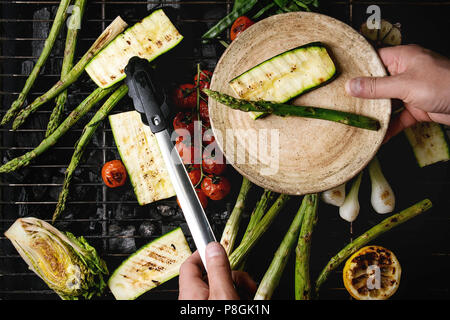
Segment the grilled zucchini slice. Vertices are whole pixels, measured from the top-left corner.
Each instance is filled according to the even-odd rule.
[[[120,81],[126,77],[124,70],[130,58],[136,56],[152,61],[160,55],[168,51],[177,45],[183,38],[183,37],[171,22],[162,9],[154,11],[154,12],[119,35],[90,62],[86,67],[86,71],[94,82],[100,87],[107,88]]]
[[[181,229],[177,228],[144,246],[123,262],[114,272],[108,281],[108,285],[116,300],[133,300],[153,288],[177,276],[181,265],[192,253]]]
[[[139,204],[144,205],[163,199],[172,197],[176,194],[171,182],[155,136],[154,136],[149,127],[143,124],[139,113],[135,111],[131,111],[108,116],[109,120],[116,145],[127,171]]]
[[[422,167],[427,166],[442,161],[448,161],[450,158],[450,149],[444,130],[440,124],[429,122],[422,122],[404,130],[406,136],[412,148],[419,166]]]
[[[336,74],[336,68],[325,46],[319,42],[313,42],[284,52],[261,63],[233,79],[229,83],[236,94],[241,98],[247,100],[264,100],[283,103],[299,95],[324,84],[330,81]],[[256,118],[260,117],[263,113],[253,113],[252,117]]]

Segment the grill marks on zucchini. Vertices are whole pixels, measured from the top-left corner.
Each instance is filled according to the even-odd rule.
[[[150,15],[134,25],[121,34],[95,57],[86,68],[87,72],[97,85],[103,88],[108,87],[125,78],[124,69],[131,57],[136,56],[151,61],[160,55],[173,48],[181,41],[183,37],[178,31],[165,14],[162,9],[155,11]]]
[[[181,264],[191,255],[191,251],[180,228],[178,228],[166,234],[143,247],[131,256],[119,266],[109,280],[108,284],[116,299],[121,300],[130,299],[134,299],[145,292],[165,282],[178,275]]]
[[[230,81],[230,85],[237,95],[242,98],[248,100],[263,100],[283,103],[299,95],[315,88],[331,80],[336,75],[336,68],[324,45],[319,42],[315,42],[289,50],[265,61],[247,71]]]

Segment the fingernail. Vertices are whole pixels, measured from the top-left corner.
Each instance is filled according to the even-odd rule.
[[[362,88],[361,83],[361,79],[359,78],[353,78],[355,79],[348,80],[346,83],[345,88],[347,92],[348,93],[352,95],[357,95],[361,92]]]
[[[223,249],[219,242],[212,242],[208,244],[206,248],[206,255],[209,259],[210,258],[221,255],[223,253]]]

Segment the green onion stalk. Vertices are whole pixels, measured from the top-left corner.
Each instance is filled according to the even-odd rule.
[[[290,196],[282,194],[277,199],[264,216],[248,235],[233,252],[229,257],[231,269],[236,269],[244,260],[247,256],[250,251],[258,241],[263,234],[267,230],[274,220],[278,214],[279,214],[290,198]]]
[[[345,260],[365,245],[391,229],[407,221],[428,210],[432,207],[432,203],[429,199],[425,199],[404,210],[385,219],[378,224],[368,230],[354,240],[346,246],[337,254],[331,258],[318,277],[315,286],[315,294],[317,296],[321,286],[327,279],[330,273],[340,265]]]
[[[61,71],[61,78],[67,75],[73,67],[73,63],[78,35],[87,0],[76,0],[74,4],[76,10],[73,10],[68,27],[65,45],[64,56]],[[62,91],[56,99],[56,104],[51,114],[47,127],[46,134],[46,138],[58,127],[61,122],[67,99],[68,94],[67,90]]]
[[[234,245],[238,232],[242,214],[245,208],[245,204],[248,194],[250,190],[253,185],[247,178],[243,177],[242,184],[235,205],[229,218],[225,226],[220,242],[228,255],[233,251]]]
[[[309,300],[311,292],[310,273],[309,267],[312,236],[313,229],[317,221],[318,194],[312,194],[307,198],[308,204],[308,209],[305,214],[304,220],[302,224],[296,249],[295,279],[295,296],[296,300]]]
[[[301,225],[305,215],[311,205],[311,200],[309,195],[306,195],[303,199],[301,205],[294,218],[288,230],[275,254],[273,259],[270,265],[258,287],[257,291],[254,298],[256,300],[269,300],[272,296],[279,283],[281,277],[291,253],[295,245],[295,242],[298,237]]]
[[[84,128],[81,136],[75,146],[75,150],[73,154],[69,165],[65,173],[65,177],[62,189],[59,195],[58,201],[52,220],[53,223],[64,210],[69,192],[70,184],[72,180],[72,176],[81,160],[85,149],[91,140],[92,137],[98,127],[118,103],[126,94],[128,92],[128,88],[126,84],[122,84],[105,102]]]

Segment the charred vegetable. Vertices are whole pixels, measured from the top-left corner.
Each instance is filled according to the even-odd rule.
[[[1,125],[4,125],[10,121],[18,112],[22,107],[26,100],[27,96],[46,61],[50,54],[57,37],[64,23],[65,19],[67,15],[67,9],[71,1],[72,0],[62,0],[59,5],[51,29],[47,38],[45,41],[43,49],[33,69],[27,79],[24,87],[18,97],[13,103],[11,107],[7,112],[1,121]]]
[[[418,164],[421,167],[433,164],[442,161],[448,161],[450,158],[450,148],[444,131],[440,124],[429,122],[422,122],[404,130],[406,136],[412,148]]]
[[[345,189],[346,185],[345,183],[329,190],[322,192],[321,197],[324,202],[335,206],[342,206],[345,200],[346,195],[346,191]]]
[[[114,272],[108,282],[109,287],[114,296],[118,300],[131,300],[135,299],[144,293],[169,280],[175,277],[179,274],[179,269],[182,263],[191,255],[191,251],[181,230],[181,228],[177,228],[146,245],[133,254],[118,267]]]
[[[68,167],[66,170],[63,186],[59,196],[58,201],[52,220],[55,221],[58,216],[64,211],[67,199],[69,194],[69,190],[73,175],[77,167],[81,160],[87,146],[98,127],[111,111],[128,91],[128,87],[126,85],[122,85],[109,97],[103,105],[86,125],[80,138],[76,144],[75,149]],[[126,177],[126,170],[125,172],[125,179]]]
[[[395,197],[392,189],[383,174],[378,158],[374,156],[374,159],[370,162],[369,167],[369,172],[371,180],[372,191],[371,192],[371,203],[373,207],[377,213],[382,214],[389,213],[393,211],[395,207]]]
[[[385,248],[378,246],[368,246],[362,248],[353,254],[346,262],[343,271],[343,279],[345,287],[352,297],[358,300],[385,300],[392,296],[397,290],[400,282],[401,270],[400,264],[393,252]]]
[[[379,28],[369,28],[366,21],[361,27],[361,33],[367,38],[372,41],[373,44],[378,47],[400,45],[402,40],[400,28],[400,24],[392,24],[382,18]]]
[[[347,195],[342,206],[339,207],[339,213],[341,218],[349,222],[353,222],[357,217],[359,213],[360,209],[359,198],[358,200],[359,190],[360,186],[362,177],[362,173],[360,173],[357,178],[353,182],[350,191]]]
[[[130,58],[134,56],[138,56],[151,61],[176,46],[183,38],[183,37],[171,22],[162,9],[154,11],[154,12],[122,33],[95,57],[86,67],[86,71],[92,79],[99,87],[106,88],[120,81],[126,77],[124,70]]]
[[[311,90],[328,82],[334,78],[336,74],[336,68],[325,46],[319,42],[314,42],[284,52],[261,63],[240,75],[230,81],[230,85],[236,94],[242,99],[255,101],[260,100],[264,100],[279,103],[283,103],[307,91]],[[252,117],[257,118],[263,115],[262,113],[252,114]]]
[[[431,200],[425,199],[404,210],[385,219],[355,239],[345,247],[331,259],[322,271],[316,281],[316,285],[315,289],[317,294],[322,285],[328,277],[331,271],[338,267],[342,262],[368,243],[374,240],[380,235],[428,210],[432,207]]]
[[[22,125],[29,116],[45,103],[56,97],[79,78],[84,71],[86,66],[97,53],[109,43],[126,28],[127,24],[118,16],[102,33],[84,55],[70,71],[70,72],[61,78],[52,88],[42,95],[34,100],[34,101],[19,113],[15,119],[12,126],[13,130],[15,130]]]
[[[124,185],[127,177],[126,170],[123,164],[120,160],[113,160],[106,163],[102,168],[102,178],[104,182],[108,187],[113,188],[119,187]]]
[[[35,158],[46,151],[55,144],[58,140],[94,106],[114,90],[115,86],[107,89],[98,88],[93,92],[76,108],[68,116],[51,135],[46,138],[34,149],[21,156],[13,159],[0,167],[0,173],[2,173],[14,171],[28,165]]]
[[[80,29],[81,22],[86,6],[87,0],[76,0],[74,4],[75,8],[67,23],[68,27],[64,52],[64,56],[61,71],[61,78],[68,74],[73,67],[73,63],[77,41],[78,34]],[[47,126],[46,137],[48,137],[58,127],[61,122],[67,99],[68,93],[66,89],[65,91],[61,92],[56,99],[56,104],[52,112]]]
[[[250,101],[236,98],[213,90],[205,89],[204,92],[210,97],[222,104],[234,109],[246,112],[258,112],[277,115],[278,116],[294,116],[326,120],[336,122],[347,125],[374,131],[378,130],[380,127],[379,121],[375,119],[365,116],[336,110],[307,106],[300,106],[271,102],[262,100],[258,101]]]
[[[169,198],[175,196],[175,193],[157,142],[149,127],[143,124],[139,113],[135,111],[131,111],[108,116],[116,145],[126,169],[138,201],[140,205],[145,205],[158,200]]]
[[[77,238],[69,232],[63,233],[44,221],[31,217],[19,219],[5,232],[5,236],[9,239],[32,271],[36,273],[53,290],[64,300],[76,300],[80,298],[89,299],[95,295],[100,295],[106,287],[103,276],[109,274],[104,262],[98,255],[95,249],[89,245],[83,237]]]

